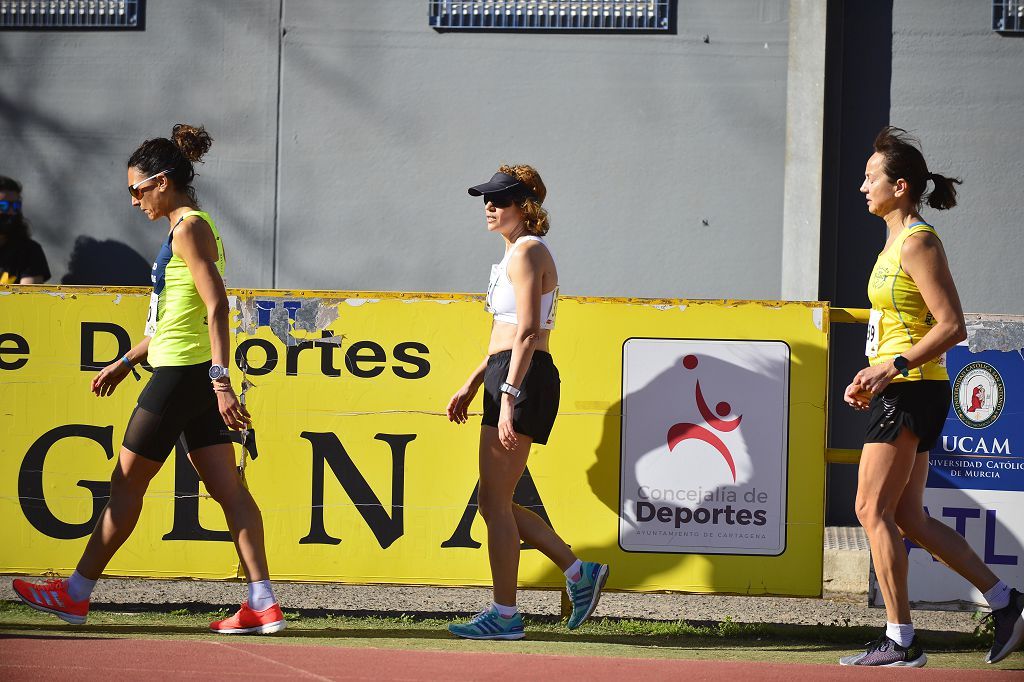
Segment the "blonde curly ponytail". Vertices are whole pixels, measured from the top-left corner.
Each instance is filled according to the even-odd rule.
[[[541,205],[546,197],[546,188],[537,170],[530,165],[502,165],[498,171],[516,178],[528,188],[532,194],[519,201],[519,206],[523,213],[527,231],[533,235],[542,236],[546,235],[550,228],[549,213]]]

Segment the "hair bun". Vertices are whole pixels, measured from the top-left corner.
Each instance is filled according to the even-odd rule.
[[[186,124],[175,124],[172,130],[172,138],[175,144],[186,158],[193,163],[201,161],[203,156],[208,152],[212,145],[213,139],[202,126],[196,127]]]

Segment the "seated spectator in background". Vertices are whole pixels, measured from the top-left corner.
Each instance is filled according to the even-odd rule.
[[[39,284],[47,281],[51,276],[45,256],[40,245],[29,237],[29,226],[22,213],[21,186],[15,179],[0,175],[0,284]]]

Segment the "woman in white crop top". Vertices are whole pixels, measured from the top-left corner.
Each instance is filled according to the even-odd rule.
[[[487,525],[489,556],[494,584],[494,603],[469,622],[448,626],[453,635],[475,639],[519,639],[524,636],[522,620],[516,608],[517,575],[521,540],[543,551],[565,574],[573,609],[568,628],[575,629],[593,613],[608,575],[608,565],[581,561],[541,516],[513,502],[514,489],[524,472],[532,443],[546,444],[557,414],[559,397],[559,376],[549,351],[549,336],[554,325],[559,276],[553,254],[543,238],[549,228],[547,212],[541,205],[547,192],[537,171],[529,166],[502,166],[489,182],[468,189],[471,196],[483,196],[487,229],[503,238],[504,254],[500,262],[492,266],[487,296],[487,310],[494,316],[487,355],[447,404],[449,420],[465,424],[470,403],[483,385],[483,413],[479,455],[480,481],[478,497],[479,510]]]

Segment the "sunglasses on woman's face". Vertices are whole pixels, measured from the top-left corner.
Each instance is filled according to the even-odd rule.
[[[141,199],[141,197],[145,190],[140,189],[140,186],[158,177],[174,170],[173,168],[168,168],[170,169],[163,170],[136,183],[129,185],[128,190],[131,196],[136,199]]]
[[[483,198],[485,205],[489,203],[493,205],[496,208],[507,208],[511,206],[515,203],[511,195],[507,194],[484,194]]]
[[[20,200],[12,201],[0,200],[0,213],[18,213],[21,211],[22,203]]]

